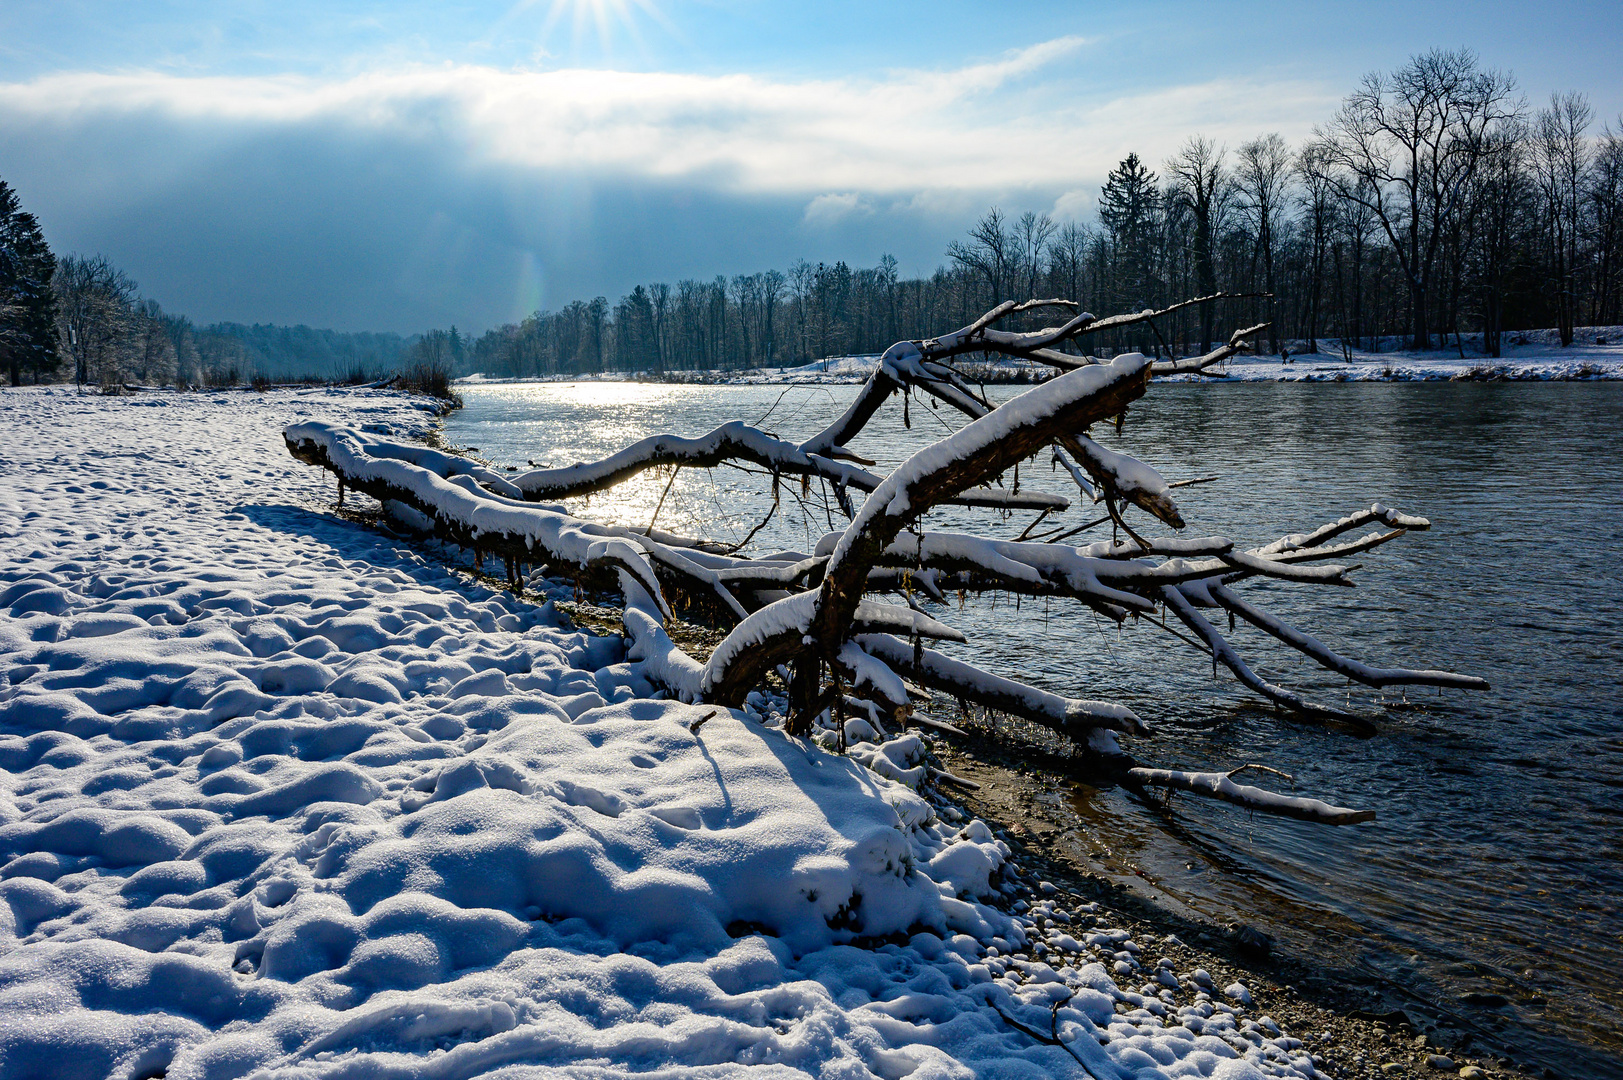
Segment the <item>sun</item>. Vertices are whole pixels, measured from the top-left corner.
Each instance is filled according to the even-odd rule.
[[[617,42],[628,41],[634,45],[641,45],[640,20],[647,19],[669,29],[668,21],[654,0],[550,0],[550,7],[542,31],[543,40],[549,39],[554,32],[568,25],[573,49],[577,51],[595,44],[604,54],[612,51]]]

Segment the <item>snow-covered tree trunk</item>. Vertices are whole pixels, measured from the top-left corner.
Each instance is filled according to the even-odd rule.
[[[1169,484],[1149,465],[1088,438],[1089,426],[1121,416],[1159,374],[1205,373],[1267,326],[1237,330],[1226,345],[1203,356],[1154,363],[1136,352],[1105,363],[1056,348],[1085,334],[1146,323],[1206,299],[1102,320],[1064,300],[1007,301],[952,335],[892,345],[846,411],[816,436],[796,445],[736,421],[697,438],[656,435],[599,462],[507,475],[426,447],[400,444],[319,423],[297,423],[284,432],[289,450],[445,540],[503,558],[516,588],[525,563],[622,597],[629,658],[649,681],[680,700],[736,707],[787,674],[789,733],[802,736],[829,724],[842,733],[847,707],[905,722],[922,687],[1047,726],[1095,752],[1121,783],[1185,791],[1332,825],[1368,820],[1373,814],[1239,785],[1222,773],[1177,772],[1143,767],[1122,752],[1111,733],[1147,734],[1146,722],[1124,706],[1041,691],[923,646],[924,639],[964,642],[963,634],[928,614],[914,594],[944,602],[946,591],[998,591],[1075,600],[1121,623],[1130,615],[1172,617],[1189,630],[1181,639],[1278,707],[1358,724],[1366,719],[1260,678],[1201,609],[1240,618],[1326,668],[1365,684],[1485,689],[1485,681],[1456,673],[1370,666],[1346,657],[1240,596],[1239,584],[1258,575],[1301,584],[1350,585],[1350,568],[1329,561],[1373,549],[1430,522],[1378,505],[1324,526],[1245,551],[1223,537],[1151,537],[1155,523],[1184,527]],[[813,553],[753,557],[705,540],[589,522],[538,502],[581,496],[613,487],[651,468],[706,466],[749,461],[772,474],[824,485],[850,521],[822,539]],[[1088,527],[1059,526],[1044,537],[1011,541],[921,529],[924,514],[943,504],[1063,514],[1069,499],[990,486],[1008,471],[1045,452],[1073,477],[1084,500],[1103,504],[1122,538],[1071,547],[1063,541]],[[921,390],[963,412],[971,422],[880,477],[848,446],[894,394]],[[988,351],[1035,361],[1061,373],[999,406],[987,401],[951,362],[957,356]],[[678,609],[726,632],[703,661],[675,645],[667,630]],[[1061,325],[1024,333],[995,329],[1008,314],[1042,309],[1066,311]],[[1150,516],[1137,530],[1125,518],[1131,507]],[[885,593],[904,593],[906,606],[879,601]]]

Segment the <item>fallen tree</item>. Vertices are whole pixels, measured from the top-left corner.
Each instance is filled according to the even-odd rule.
[[[1233,783],[1228,775],[1143,768],[1121,751],[1113,732],[1144,733],[1144,721],[1120,704],[1065,697],[1011,680],[924,646],[924,640],[964,641],[964,635],[925,612],[915,593],[941,602],[949,592],[999,592],[1074,600],[1120,623],[1133,616],[1178,620],[1189,633],[1176,635],[1281,709],[1357,724],[1364,718],[1264,680],[1201,612],[1213,609],[1243,620],[1330,670],[1373,687],[1416,685],[1485,690],[1483,679],[1447,672],[1370,666],[1343,656],[1240,596],[1234,587],[1256,576],[1306,584],[1349,586],[1352,567],[1332,562],[1430,526],[1425,519],[1381,506],[1245,551],[1224,537],[1151,537],[1125,520],[1130,506],[1175,529],[1185,525],[1168,483],[1154,468],[1089,438],[1092,425],[1120,419],[1158,374],[1200,373],[1239,351],[1265,325],[1243,329],[1206,356],[1154,362],[1135,352],[1105,361],[1063,350],[1086,333],[1153,321],[1174,308],[1099,319],[1064,300],[1006,302],[952,335],[892,345],[844,413],[815,436],[796,444],[738,422],[696,438],[653,436],[599,462],[506,475],[449,454],[318,423],[293,424],[283,433],[294,457],[335,473],[341,487],[362,491],[424,532],[503,560],[516,587],[528,565],[623,597],[628,656],[663,691],[684,701],[739,707],[774,680],[786,691],[786,729],[801,737],[831,727],[843,742],[849,713],[883,725],[907,720],[922,687],[1051,728],[1096,751],[1121,783],[1194,792],[1263,811],[1337,824],[1367,820],[1374,815]],[[656,468],[706,467],[739,461],[766,470],[776,493],[784,477],[823,485],[849,520],[813,550],[752,557],[707,540],[589,522],[545,501],[591,495]],[[1002,476],[1046,452],[1072,478],[1085,499],[1104,506],[1114,539],[1078,546],[1063,543],[1087,525],[1011,541],[923,529],[929,510],[943,505],[1039,510],[1039,522],[1070,507],[1064,497],[1000,486]],[[849,446],[888,399],[920,393],[959,410],[969,421],[952,435],[922,448],[884,477]],[[952,362],[970,353],[1017,357],[1052,367],[1056,377],[996,406]],[[726,632],[702,662],[671,641],[668,620],[681,610]],[[996,328],[1007,317],[1046,310],[1068,313],[1061,325],[1021,331]],[[1384,529],[1340,541],[1365,525]],[[881,594],[902,594],[905,604],[881,602]]]

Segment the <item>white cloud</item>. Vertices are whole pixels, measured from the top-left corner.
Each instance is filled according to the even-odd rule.
[[[829,193],[816,196],[807,204],[803,217],[804,223],[815,226],[826,226],[831,225],[859,211],[871,213],[871,209],[857,192],[849,193]]]
[[[1195,131],[1232,144],[1269,129],[1297,139],[1332,109],[1336,98],[1318,86],[1228,79],[1085,101],[1067,82],[1075,65],[1056,71],[1056,63],[1086,46],[1080,38],[1060,38],[1017,51],[992,62],[945,71],[900,70],[880,77],[782,81],[748,74],[708,75],[582,70],[527,72],[464,65],[379,71],[327,82],[303,77],[181,77],[165,74],[55,74],[31,82],[0,85],[0,125],[118,116],[223,125],[229,128],[335,126],[423,139],[441,150],[448,144],[467,163],[687,181],[725,192],[804,196],[821,191],[911,197],[920,192],[1074,191],[1080,182],[1096,182],[1129,150],[1158,163]],[[834,212],[840,203],[812,201],[806,220]]]
[[[1050,212],[1051,217],[1058,221],[1079,221],[1089,216],[1094,208],[1094,197],[1089,191],[1082,189],[1073,189],[1063,193],[1056,199]]]

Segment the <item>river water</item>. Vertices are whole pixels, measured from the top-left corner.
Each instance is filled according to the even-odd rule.
[[[1372,692],[1327,673],[1243,624],[1231,638],[1264,677],[1366,712],[1380,729],[1370,738],[1281,716],[1180,642],[1147,622],[1119,630],[1074,605],[982,601],[936,614],[969,633],[978,664],[1061,692],[1128,703],[1155,731],[1127,747],[1141,761],[1175,767],[1230,768],[1253,761],[1292,773],[1297,792],[1379,812],[1376,822],[1339,829],[1257,816],[1187,796],[1159,815],[1120,790],[1078,788],[1074,798],[1101,857],[1139,873],[1209,919],[1240,918],[1387,986],[1403,986],[1470,1019],[1485,1052],[1500,1038],[1563,1075],[1623,1075],[1623,624],[1623,385],[1615,383],[1158,384],[1103,441],[1155,465],[1170,480],[1218,475],[1218,481],[1175,491],[1192,535],[1224,535],[1247,547],[1330,521],[1376,501],[1430,517],[1434,527],[1358,557],[1357,590],[1249,581],[1244,594],[1347,654],[1369,662],[1468,671],[1488,678],[1491,692]],[[604,456],[650,433],[697,434],[739,418],[794,439],[811,434],[839,413],[856,387],[708,387],[602,383],[465,386],[466,407],[446,419],[445,438],[501,465],[563,465]],[[646,526],[659,500],[659,527],[721,538],[742,537],[771,504],[763,477],[722,469],[646,478],[575,508],[590,517]],[[915,398],[905,427],[899,405],[886,409],[852,447],[889,468],[961,420]],[[751,548],[807,550],[831,524],[825,511],[789,501]],[[977,526],[989,535],[1016,536],[1034,516],[962,511],[931,516],[926,528]],[[1076,495],[1044,465],[1022,469],[1021,485]],[[1099,515],[1076,499],[1061,520],[1079,525]]]

